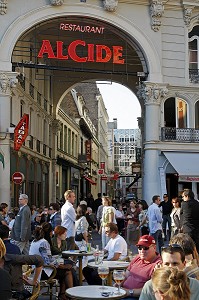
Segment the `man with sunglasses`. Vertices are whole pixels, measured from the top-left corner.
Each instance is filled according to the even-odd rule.
[[[143,235],[139,240],[137,244],[138,251],[138,255],[132,260],[126,272],[126,277],[122,285],[122,287],[126,290],[128,298],[125,299],[138,299],[145,283],[150,279],[153,272],[154,268],[157,264],[161,262],[161,257],[156,251],[156,243],[154,237],[147,235]]]
[[[165,247],[162,247],[162,253],[161,251],[162,259],[162,266],[161,264],[156,267],[161,266],[176,267],[180,270],[184,270],[186,263],[185,258],[185,254],[181,246],[177,244],[171,244]],[[142,290],[139,300],[156,300],[154,293],[153,294],[152,280],[148,280],[145,284]],[[191,278],[189,278],[190,287],[191,295],[190,300],[199,300],[199,281],[195,279]]]

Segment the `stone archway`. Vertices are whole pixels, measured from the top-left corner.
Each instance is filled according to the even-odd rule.
[[[59,10],[54,11],[51,7],[47,6],[42,9],[37,9],[33,11],[29,12],[21,18],[16,19],[4,34],[0,48],[2,64],[1,67],[2,71],[7,71],[12,69],[11,62],[12,52],[17,41],[21,35],[35,25],[45,20],[49,20],[56,17],[65,16],[86,16],[104,21],[116,26],[125,32],[136,41],[139,46],[142,50],[145,55],[149,68],[149,75],[148,80],[152,82],[162,82],[161,64],[156,49],[152,43],[144,33],[139,30],[136,25],[124,18],[116,14],[113,15],[105,13],[102,9],[96,7],[90,6],[89,8],[89,12],[81,6],[77,4],[73,5],[67,5],[67,12],[63,13],[63,11]]]
[[[74,5],[67,5],[67,11],[63,15],[63,11],[58,9],[53,11],[51,7],[48,6],[29,12],[21,18],[16,19],[4,34],[0,47],[1,57],[1,72],[9,72],[12,68],[11,59],[14,47],[17,41],[22,34],[33,27],[40,22],[49,20],[53,18],[65,16],[78,16],[80,17],[86,15],[91,18],[97,19],[108,24],[111,24],[116,27],[121,29],[127,35],[135,41],[138,47],[144,55],[148,68],[149,72],[148,76],[148,80],[156,82],[162,82],[162,78],[160,62],[159,57],[155,48],[151,42],[146,35],[137,28],[136,25],[124,18],[116,14],[108,14],[98,7],[89,6],[89,15],[88,10],[82,9],[82,6],[76,4]],[[63,90],[58,99],[62,96],[64,91]],[[120,82],[119,79],[115,81]],[[91,79],[97,79],[96,77]],[[8,110],[8,116],[10,113]],[[9,120],[9,117],[6,119]]]

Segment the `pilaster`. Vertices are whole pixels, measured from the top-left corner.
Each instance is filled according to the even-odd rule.
[[[17,82],[17,77],[18,73],[12,72],[0,72],[0,152],[3,157],[4,161],[4,165],[0,163],[0,197],[2,202],[6,202],[10,206],[10,135],[8,129],[10,126],[10,98],[12,93],[12,89],[16,86]]]
[[[158,143],[159,139],[160,117],[160,106],[161,102],[166,96],[168,92],[167,86],[164,84],[160,84],[149,82],[144,82],[139,85],[138,91],[138,97],[144,101],[145,109],[145,128],[144,151],[144,160],[143,183],[143,199],[150,203],[153,195],[156,194],[160,194],[160,186],[158,170],[158,158],[159,152],[156,146],[154,148],[154,144]]]

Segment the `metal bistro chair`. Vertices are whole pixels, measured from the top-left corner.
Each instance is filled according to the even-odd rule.
[[[53,296],[57,298],[58,298],[58,289],[57,291],[58,282],[56,278],[55,277],[57,272],[56,267],[48,265],[44,265],[44,268],[48,268],[48,269],[52,270],[52,273],[48,279],[42,280],[40,281],[41,291],[43,288],[47,288],[47,291],[40,294],[44,296],[49,296],[48,300],[49,299],[52,300],[52,298]],[[53,287],[55,287],[56,293],[57,294],[53,294]]]
[[[40,283],[38,282],[36,286],[30,285],[25,279],[23,280],[24,284],[24,289],[28,291],[31,295],[28,299],[30,300],[34,300],[38,299],[38,298],[40,291]],[[23,273],[23,276],[28,277],[29,277],[34,273],[34,269],[30,267],[31,268],[28,268],[26,272]]]

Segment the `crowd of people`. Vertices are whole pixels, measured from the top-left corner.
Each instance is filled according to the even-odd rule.
[[[18,293],[23,297],[24,293],[23,285],[22,264],[35,265],[35,272],[31,282],[34,286],[38,280],[44,280],[50,277],[54,269],[56,269],[56,277],[59,282],[59,300],[67,300],[65,289],[78,285],[77,266],[76,260],[66,259],[63,264],[58,259],[64,250],[72,250],[86,248],[93,231],[101,235],[101,244],[107,260],[129,260],[129,249],[133,250],[135,255],[130,261],[121,287],[126,290],[126,299],[156,300],[199,300],[199,202],[195,200],[192,190],[184,190],[181,198],[174,196],[171,200],[165,193],[162,202],[159,195],[153,195],[152,204],[148,206],[147,201],[131,199],[126,207],[120,202],[117,207],[113,206],[110,197],[99,193],[96,201],[90,194],[75,207],[76,201],[76,196],[73,190],[67,190],[64,195],[65,203],[61,206],[57,203],[50,203],[48,207],[35,208],[35,206],[29,207],[27,194],[19,194],[19,209],[15,208],[9,211],[6,203],[0,203],[0,276],[4,277],[5,284],[0,284],[0,291],[4,296],[5,300],[10,299],[13,292]],[[83,259],[83,276],[89,285],[103,284],[96,270],[87,266],[88,260],[86,255]]]

